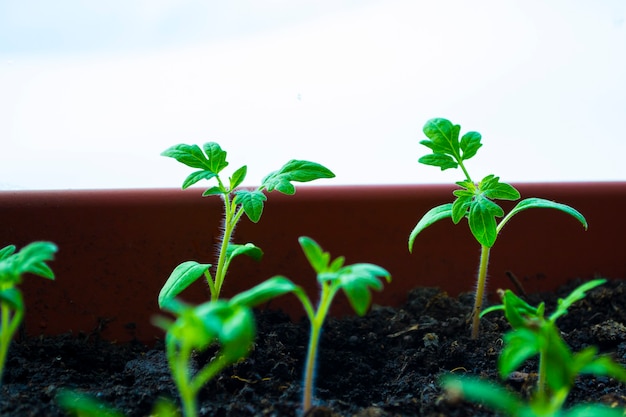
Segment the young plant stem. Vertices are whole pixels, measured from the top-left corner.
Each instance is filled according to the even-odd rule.
[[[190,376],[188,373],[187,362],[192,353],[190,348],[187,346],[182,346],[179,352],[174,349],[168,349],[168,352],[175,353],[173,358],[170,358],[170,363],[175,364],[172,370],[181,398],[183,410],[183,415],[186,417],[196,417],[197,403],[195,392],[190,385]]]
[[[10,323],[9,322],[10,314],[10,310],[8,306],[3,303],[1,306],[1,310],[2,320],[0,331],[0,384],[2,380],[2,373],[6,359],[6,357],[12,334],[9,330]]]
[[[541,347],[539,354],[539,363],[537,387],[537,396],[543,400],[547,399],[546,384],[546,376],[547,364],[546,362],[547,350],[545,347]]]
[[[472,314],[472,324],[471,339],[477,339],[479,334],[480,314],[482,309],[484,293],[486,286],[489,257],[491,248],[483,245],[481,247],[481,253],[480,262],[474,306]]]
[[[1,313],[2,317],[0,330],[0,384],[1,384],[5,362],[7,357],[9,347],[13,336],[22,319],[23,311],[19,310],[15,311],[12,316],[11,307],[3,303],[1,305]]]
[[[314,380],[314,376],[317,353],[317,346],[321,333],[321,327],[311,323],[310,328],[310,338],[307,353],[307,361],[305,367],[303,402],[303,413],[305,413],[312,407],[312,395]]]
[[[224,231],[221,242],[217,268],[213,285],[211,285],[209,276],[207,279],[211,292],[211,301],[216,301],[219,297],[226,273],[226,269],[227,249],[236,225],[244,212],[242,206],[235,214],[236,206],[231,200],[230,196],[226,194],[224,197],[224,206],[225,210],[224,217]]]
[[[332,285],[323,285],[320,305],[314,314],[313,310],[307,311],[310,321],[310,338],[307,353],[307,360],[305,368],[304,392],[303,397],[303,412],[307,412],[311,408],[312,403],[316,358],[323,324],[326,317],[332,301],[338,289],[338,286]]]
[[[219,373],[225,366],[227,362],[224,355],[220,355],[199,371],[195,375],[191,375],[190,370],[191,368],[189,362],[194,350],[188,345],[184,344],[178,350],[174,346],[170,345],[167,350],[172,371],[176,385],[180,394],[184,417],[197,417],[197,397],[198,393],[205,384]],[[172,340],[171,344],[176,342]]]

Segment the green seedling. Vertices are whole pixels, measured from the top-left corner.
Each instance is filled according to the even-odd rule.
[[[256,335],[256,328],[251,308],[294,289],[295,285],[283,277],[274,277],[228,300],[210,301],[193,307],[174,298],[166,300],[163,308],[176,316],[175,322],[163,317],[155,318],[155,324],[166,330],[165,344],[168,362],[183,405],[183,416],[188,417],[197,417],[197,397],[200,389],[226,367],[248,356]],[[203,351],[219,342],[220,350],[213,360],[196,372],[192,372],[192,353]]]
[[[540,198],[529,198],[522,200],[505,216],[503,209],[493,200],[519,200],[521,194],[510,184],[500,182],[500,178],[492,174],[485,177],[479,182],[475,183],[466,169],[464,162],[473,157],[481,146],[481,135],[477,132],[467,132],[459,139],[460,127],[445,119],[437,118],[428,121],[422,130],[429,139],[419,142],[433,152],[418,159],[420,163],[438,167],[442,170],[460,168],[465,176],[464,180],[455,183],[462,188],[452,192],[456,198],[453,203],[443,204],[428,211],[417,224],[409,236],[408,245],[411,252],[417,235],[430,225],[445,218],[451,218],[454,224],[458,224],[463,218],[467,218],[471,233],[481,246],[481,251],[474,306],[472,314],[472,338],[477,338],[479,333],[479,322],[486,282],[490,251],[503,227],[516,214],[529,208],[550,208],[562,211],[574,217],[587,229],[587,222],[581,213],[567,205]],[[503,216],[499,224],[495,219]]]
[[[46,262],[52,260],[57,249],[55,244],[48,242],[33,242],[24,247],[17,253],[14,245],[6,246],[0,250],[0,383],[3,372],[10,343],[14,335],[23,319],[25,312],[25,306],[21,292],[17,286],[21,283],[24,274],[29,273],[53,280],[55,275]]]
[[[164,285],[159,295],[159,304],[176,296],[191,284],[202,276],[206,278],[212,301],[218,300],[227,271],[233,258],[243,254],[258,260],[263,254],[262,250],[253,244],[232,244],[231,239],[236,226],[244,213],[254,224],[260,220],[266,199],[265,192],[277,191],[284,194],[291,195],[295,193],[293,182],[307,182],[324,178],[331,178],[335,176],[330,170],[317,163],[301,160],[291,160],[278,170],[267,175],[262,181],[261,185],[254,189],[237,189],[244,180],[247,173],[247,166],[243,166],[234,171],[226,182],[220,175],[229,164],[226,160],[227,153],[215,142],[204,143],[202,149],[197,145],[178,144],[167,149],[162,154],[195,169],[183,182],[182,188],[185,189],[202,180],[214,180],[217,184],[204,191],[203,196],[219,195],[223,198],[224,208],[223,235],[220,240],[217,264],[213,278],[210,272],[211,264],[203,264],[193,261],[184,262],[176,267]]]
[[[168,363],[175,383],[180,395],[184,417],[197,417],[197,396],[202,387],[226,367],[246,357],[252,347],[256,334],[256,328],[251,308],[294,290],[296,286],[286,278],[274,277],[228,300],[211,301],[195,306],[189,305],[174,298],[166,300],[164,309],[174,314],[175,320],[160,316],[154,318],[154,323],[166,331],[166,351]],[[61,390],[56,399],[61,407],[79,417],[124,417],[123,413],[105,404],[91,395],[72,390]],[[211,361],[198,371],[192,369],[192,353],[203,351],[216,344],[220,344],[220,350]],[[160,417],[176,417],[181,414],[169,400],[161,399],[155,406],[151,416]]]
[[[331,261],[330,253],[325,252],[313,239],[306,237],[300,237],[299,242],[307,259],[317,275],[317,279],[321,289],[319,303],[316,309],[310,299],[301,287],[294,286],[292,290],[303,306],[310,323],[310,334],[305,369],[303,403],[303,413],[311,408],[314,382],[314,374],[320,336],[323,324],[326,318],[333,300],[339,290],[343,290],[351,306],[359,316],[364,315],[369,307],[372,298],[370,288],[379,291],[383,289],[383,283],[380,278],[384,278],[387,282],[391,281],[390,274],[384,269],[376,265],[365,263],[361,263],[344,266],[345,257],[339,257]]]
[[[574,303],[584,298],[588,291],[604,283],[604,279],[597,279],[581,285],[567,297],[559,300],[556,310],[549,316],[545,318],[545,304],[541,303],[538,307],[533,307],[508,290],[503,293],[503,304],[486,309],[483,314],[499,310],[503,310],[512,330],[503,336],[504,346],[498,361],[498,368],[501,379],[505,379],[528,359],[539,355],[539,365],[537,387],[532,397],[528,403],[501,387],[473,378],[445,378],[443,384],[451,392],[473,401],[480,402],[494,409],[515,417],[537,417],[621,416],[624,412],[596,404],[580,406],[566,411],[562,409],[578,375],[589,374],[609,376],[626,383],[626,369],[607,356],[598,355],[596,346],[590,346],[574,354],[562,338],[556,323],[557,319],[567,313],[568,308]]]
[[[624,410],[613,408],[600,404],[581,404],[566,410],[553,408],[555,406],[539,401],[536,397],[526,401],[518,395],[499,385],[474,377],[448,377],[442,379],[442,383],[446,390],[451,400],[464,399],[480,404],[499,413],[511,417],[624,417]]]
[[[62,389],[55,395],[55,400],[59,406],[71,415],[78,417],[126,417],[122,412],[104,403],[93,395],[74,390]],[[179,417],[180,414],[174,405],[169,400],[161,399],[156,403],[149,417]]]

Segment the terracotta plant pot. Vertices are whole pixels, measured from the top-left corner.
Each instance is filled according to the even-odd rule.
[[[20,247],[34,240],[48,240],[56,243],[60,250],[51,265],[57,276],[56,282],[28,276],[22,286],[27,308],[24,330],[28,335],[97,332],[103,337],[121,342],[135,339],[149,343],[163,333],[151,324],[151,317],[159,313],[156,300],[160,288],[175,266],[187,260],[212,263],[219,231],[222,205],[218,198],[201,198],[201,188],[187,190],[167,189],[76,191],[0,191],[1,245],[14,244]],[[272,276],[282,274],[304,286],[312,293],[316,291],[315,277],[299,248],[297,237],[304,235],[312,237],[334,256],[345,255],[347,262],[372,262],[392,272],[393,282],[375,296],[375,302],[384,305],[400,305],[410,289],[417,286],[438,286],[453,294],[472,290],[478,265],[479,248],[465,225],[454,227],[450,221],[437,222],[417,238],[413,254],[408,253],[407,238],[414,225],[429,208],[452,200],[452,186],[436,185],[401,186],[299,187],[295,196],[269,195],[263,216],[257,225],[243,219],[235,233],[237,243],[253,242],[264,250],[265,256],[259,263],[241,256],[234,261],[224,286],[224,296],[228,297]],[[507,270],[517,276],[528,292],[551,290],[573,278],[590,278],[599,275],[611,278],[626,278],[626,265],[621,241],[626,231],[626,182],[611,183],[574,183],[514,184],[524,197],[536,196],[561,202],[577,208],[588,220],[590,230],[586,231],[572,217],[553,210],[529,210],[518,215],[505,227],[491,253],[489,292],[512,285],[506,276]],[[208,292],[203,283],[198,282],[184,293],[185,300],[199,302],[207,300]],[[286,309],[294,318],[302,315],[301,307],[288,297],[272,301],[270,307]],[[338,300],[333,309],[336,314],[352,314],[345,300]]]

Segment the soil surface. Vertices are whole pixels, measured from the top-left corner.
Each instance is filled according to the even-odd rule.
[[[496,361],[502,346],[501,335],[510,328],[500,313],[493,313],[482,319],[482,334],[478,340],[470,340],[468,320],[473,300],[470,294],[452,298],[437,289],[421,288],[411,292],[405,305],[396,309],[375,306],[365,317],[329,318],[325,324],[317,369],[315,399],[319,407],[307,416],[389,417],[394,416],[466,417],[496,416],[478,405],[448,399],[438,384],[438,377],[449,372],[478,375],[497,382]],[[67,335],[51,338],[19,339],[13,342],[0,391],[0,416],[66,416],[54,400],[60,388],[70,388],[89,393],[110,404],[128,416],[149,416],[155,402],[162,397],[177,399],[177,394],[169,372],[162,345],[151,348],[138,344],[117,345],[101,340],[95,335],[86,336]],[[308,338],[308,322],[293,323],[281,312],[257,312],[258,334],[256,345],[248,358],[228,368],[201,391],[200,415],[223,417],[266,416],[301,416],[302,373]],[[558,324],[567,343],[576,351],[593,344],[622,363],[626,363],[626,282],[615,280],[595,289],[571,308],[569,314],[559,319]],[[599,402],[626,408],[626,387],[610,378],[586,376],[579,377],[567,403]],[[536,379],[537,361],[528,361],[506,385],[512,390],[527,394]],[[564,297],[581,282],[574,281],[555,293],[531,295],[525,298],[533,305],[546,300],[547,312],[551,312],[558,297]],[[213,353],[209,352],[195,357],[198,362],[207,360]]]

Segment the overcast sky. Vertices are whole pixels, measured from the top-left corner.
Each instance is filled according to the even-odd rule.
[[[0,0],[0,189],[178,187],[190,169],[158,154],[173,144],[217,141],[229,154],[232,169],[248,164],[248,184],[257,184],[263,176],[293,158],[320,161],[338,175],[325,184],[426,183],[460,180],[461,174],[418,165],[416,160],[429,150],[419,144],[423,124],[432,117],[445,117],[467,129],[482,132],[484,146],[467,166],[476,181],[491,172],[510,182],[535,181],[626,180],[623,158],[626,148],[623,122],[626,117],[626,4],[623,0],[499,1],[310,0],[236,1],[112,0],[100,2],[62,0]]]

